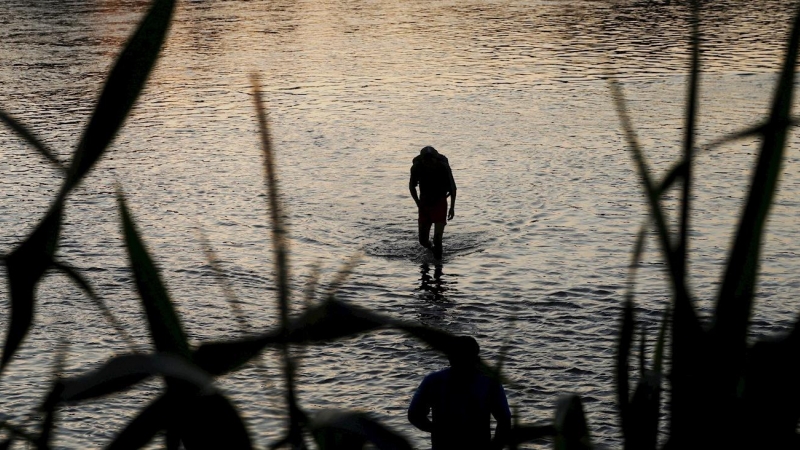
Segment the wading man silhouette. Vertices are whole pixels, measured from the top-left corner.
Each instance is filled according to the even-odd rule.
[[[416,204],[418,209],[419,242],[424,247],[431,248],[436,259],[442,259],[442,237],[447,220],[453,220],[456,195],[456,186],[448,160],[445,156],[439,153],[432,146],[425,146],[413,160],[409,185],[410,193]],[[433,242],[430,241],[430,229],[433,224],[434,232]],[[450,199],[450,207],[448,213],[447,202],[448,195]],[[419,184],[419,197],[416,189]]]
[[[449,354],[450,368],[435,372],[425,377],[412,399],[408,411],[408,419],[416,427],[423,431],[431,433],[432,450],[477,450],[502,449],[508,436],[511,424],[511,416],[504,390],[500,382],[480,372],[478,368],[479,345],[473,337],[462,336],[456,339],[453,351]],[[490,427],[490,415],[494,417],[497,423],[493,440]]]

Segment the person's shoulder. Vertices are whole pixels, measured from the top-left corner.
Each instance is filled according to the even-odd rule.
[[[429,374],[425,377],[425,381],[430,383],[439,381],[448,378],[450,369],[446,368],[438,371],[433,372]]]
[[[478,372],[477,376],[477,380],[481,383],[487,386],[494,388],[502,388],[502,384],[500,380],[496,377],[482,372]]]

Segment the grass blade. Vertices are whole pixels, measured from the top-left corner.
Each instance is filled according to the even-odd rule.
[[[0,110],[0,121],[4,122],[5,124],[35,149],[47,160],[58,168],[62,173],[66,173],[66,169],[60,160],[56,157],[54,152],[48,148],[45,144],[24,126],[5,112]]]
[[[156,349],[160,352],[172,353],[189,359],[190,355],[188,343],[178,316],[172,304],[156,267],[141,239],[131,216],[126,206],[123,194],[118,192],[118,201],[122,222],[122,227],[131,267],[139,294],[145,310],[150,330]]]
[[[76,149],[69,168],[63,192],[68,192],[75,187],[98,160],[117,134],[141,92],[156,61],[168,30],[174,6],[174,0],[155,0],[145,16],[119,56],[110,72],[91,118],[83,133],[81,140]]]
[[[762,142],[757,164],[752,178],[750,190],[727,264],[723,282],[718,297],[712,329],[721,341],[736,346],[737,353],[744,350],[746,335],[754,294],[762,236],[768,213],[776,191],[791,117],[790,114],[794,87],[795,69],[800,43],[800,9],[795,18],[781,73]]]

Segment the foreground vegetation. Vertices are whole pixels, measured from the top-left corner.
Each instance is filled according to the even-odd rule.
[[[662,411],[666,410],[668,426],[662,448],[799,448],[800,442],[796,430],[800,413],[800,320],[787,335],[748,345],[747,333],[755,292],[761,243],[768,213],[775,195],[789,129],[796,123],[790,114],[800,33],[800,14],[794,22],[772,106],[764,122],[717,140],[711,146],[750,136],[760,136],[762,144],[710,323],[699,320],[687,282],[687,255],[692,184],[692,163],[695,151],[695,122],[700,72],[700,17],[697,2],[693,4],[692,52],[682,158],[658,181],[651,174],[628,115],[621,85],[612,80],[611,87],[627,141],[648,200],[650,219],[640,232],[634,249],[617,350],[616,379],[620,418],[625,449],[657,449]],[[308,306],[300,316],[291,314],[287,245],[268,127],[257,78],[253,77],[253,95],[264,157],[265,180],[272,230],[280,323],[276,329],[227,341],[190,346],[166,288],[131,215],[121,190],[117,194],[123,235],[135,284],[146,316],[153,345],[151,353],[134,352],[112,358],[96,370],[77,377],[58,377],[41,409],[41,423],[31,426],[1,422],[5,435],[0,448],[7,448],[18,440],[42,449],[49,449],[60,406],[122,392],[150,377],[162,377],[166,388],[118,433],[108,448],[140,448],[163,433],[166,448],[254,448],[246,421],[214,385],[214,378],[242,369],[269,347],[280,349],[285,380],[286,431],[271,447],[305,448],[311,438],[321,450],[361,448],[368,442],[380,449],[412,448],[404,438],[360,411],[333,411],[311,414],[296,399],[292,347],[319,344],[385,328],[395,328],[448,355],[455,337],[446,332],[394,319],[338,300],[335,287],[320,303]],[[0,365],[0,376],[31,328],[36,310],[35,288],[48,270],[58,271],[76,282],[118,333],[129,341],[128,335],[94,291],[88,278],[57,257],[65,201],[74,188],[80,184],[114,139],[145,84],[166,37],[175,5],[173,0],[155,0],[112,68],[91,118],[67,167],[28,129],[1,111],[0,120],[63,173],[62,186],[35,230],[2,259],[6,267],[11,309]],[[636,268],[647,232],[654,227],[673,292],[649,368],[644,359],[645,336],[641,334],[638,381],[631,381],[629,361],[636,327],[632,294]],[[508,447],[536,439],[551,438],[557,449],[587,449],[593,447],[579,396],[565,396],[558,402],[552,423],[543,425],[515,423]],[[681,190],[678,229],[672,230],[660,198],[673,187]],[[669,404],[661,405],[666,355],[670,357]],[[209,262],[224,283],[212,249],[206,244]],[[352,267],[348,263],[333,284],[339,287]],[[483,364],[484,371],[501,378],[499,362],[496,368]]]

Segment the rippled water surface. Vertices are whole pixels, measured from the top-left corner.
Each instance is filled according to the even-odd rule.
[[[646,211],[604,79],[613,71],[624,81],[636,127],[654,168],[663,171],[679,156],[687,58],[687,12],[683,2],[585,1],[335,1],[181,1],[160,62],[126,126],[107,155],[70,199],[59,257],[84,270],[113,311],[143,345],[149,341],[122,247],[114,197],[116,182],[124,189],[142,232],[159,263],[193,343],[233,337],[241,332],[202,253],[202,234],[213,244],[255,330],[267,329],[276,323],[271,252],[260,155],[248,75],[257,71],[264,85],[291,234],[293,281],[297,302],[314,265],[321,267],[323,289],[346,259],[360,250],[364,255],[340,294],[345,300],[400,318],[478,337],[484,358],[493,362],[503,342],[510,346],[505,364],[509,400],[524,422],[549,421],[559,394],[581,394],[595,440],[611,448],[620,445],[612,378],[614,343],[630,251]],[[5,0],[0,5],[0,106],[31,127],[66,160],[78,139],[114,57],[146,7],[146,2],[129,0]],[[705,53],[700,124],[702,143],[756,122],[766,112],[794,1],[712,1],[705,11]],[[405,407],[422,376],[447,363],[418,342],[390,331],[305,350],[301,357],[300,399],[307,409],[337,408],[367,410],[424,448],[425,436],[406,423]],[[39,285],[37,324],[0,382],[0,412],[22,424],[46,392],[58,340],[69,341],[68,372],[85,371],[127,347],[72,284],[55,274]],[[728,145],[700,155],[693,223],[691,281],[702,314],[708,315],[757,144],[753,141]],[[800,243],[795,239],[800,167],[793,137],[764,253],[754,325],[757,336],[786,331],[800,307],[797,296]],[[58,174],[9,132],[0,131],[0,252],[8,253],[41,217],[60,182]],[[445,259],[439,265],[415,243],[415,209],[407,188],[410,162],[423,145],[432,145],[449,157],[459,189],[456,216],[445,231]],[[154,381],[124,395],[63,409],[57,431],[57,446],[68,448],[100,447],[162,389]],[[263,371],[251,367],[219,381],[243,413],[261,447],[277,439],[283,427],[282,387],[278,355],[266,353]],[[637,282],[637,313],[652,337],[669,294],[654,244],[649,242]],[[2,283],[0,325],[8,326],[8,292]]]

